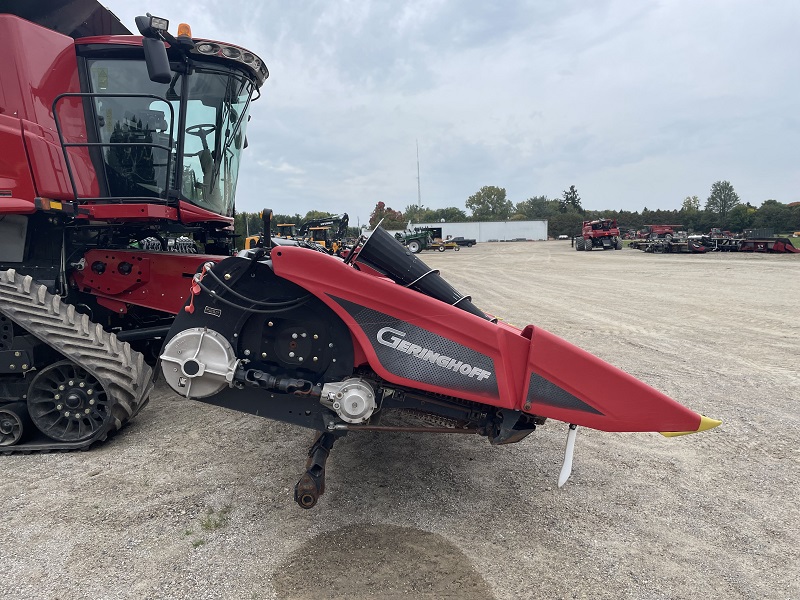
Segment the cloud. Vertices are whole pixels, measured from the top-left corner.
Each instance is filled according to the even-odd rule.
[[[367,217],[378,200],[400,209],[417,201],[416,143],[419,142],[422,200],[427,207],[464,206],[467,197],[485,184],[503,186],[513,202],[544,193],[552,197],[575,183],[587,208],[677,208],[686,195],[705,197],[714,180],[729,179],[743,199],[758,203],[768,197],[793,201],[800,178],[796,100],[800,93],[796,74],[800,65],[794,26],[800,19],[800,3],[790,0],[756,4],[743,0],[674,1],[669,2],[609,0],[587,3],[576,0],[463,4],[454,0],[411,0],[401,3],[315,0],[295,3],[204,0],[191,6],[175,1],[162,2],[166,18],[191,21],[196,36],[227,40],[256,51],[268,64],[271,75],[253,106],[237,199],[240,210],[257,210],[271,197],[279,211],[329,210]],[[110,7],[128,23],[148,8],[140,1],[109,0]]]
[[[303,169],[299,167],[291,165],[284,161],[282,161],[276,164],[268,160],[260,160],[256,162],[258,166],[277,173],[292,175],[300,175],[306,173]]]

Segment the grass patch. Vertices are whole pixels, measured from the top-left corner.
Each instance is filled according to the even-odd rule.
[[[192,547],[196,549],[200,547],[206,543],[207,542],[203,539],[197,539],[192,541]]]
[[[213,508],[209,508],[206,514],[202,517],[200,522],[201,528],[205,531],[214,531],[223,527],[229,523],[229,515],[232,507],[228,505],[216,512]]]

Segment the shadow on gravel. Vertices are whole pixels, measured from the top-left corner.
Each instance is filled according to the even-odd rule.
[[[481,600],[494,598],[483,578],[477,573],[470,561],[457,547],[441,536],[420,529],[386,525],[361,524],[352,525],[316,536],[291,554],[283,564],[278,567],[273,577],[275,591],[281,600],[326,599],[343,599],[354,600],[379,598],[391,600],[405,598]]]

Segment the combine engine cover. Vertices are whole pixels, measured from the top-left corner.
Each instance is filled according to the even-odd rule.
[[[309,455],[308,470],[296,487],[295,498],[302,507],[313,506],[324,489],[324,463],[336,438],[352,431],[407,431],[481,434],[497,445],[519,441],[550,417],[570,424],[569,456],[578,424],[606,431],[655,431],[675,435],[705,430],[720,423],[699,415],[629,375],[534,325],[519,330],[487,315],[380,227],[344,259],[293,246],[275,246],[206,266],[193,282],[191,299],[172,326],[160,360],[166,382],[180,395],[318,430],[320,434]],[[562,484],[569,473],[571,459],[565,462]]]

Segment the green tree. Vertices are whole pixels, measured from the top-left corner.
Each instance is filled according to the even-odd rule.
[[[698,212],[700,209],[700,200],[698,196],[694,195],[695,196],[688,196],[684,199],[680,210],[686,213]]]
[[[466,206],[472,213],[473,219],[478,220],[491,220],[496,221],[508,219],[513,208],[513,204],[506,197],[506,189],[493,186],[483,186],[480,190],[468,198],[466,202]]]
[[[521,215],[526,219],[547,219],[552,217],[560,212],[560,201],[547,199],[547,196],[535,196],[516,204],[515,209],[515,213]]]
[[[727,219],[727,224],[731,231],[740,232],[753,226],[756,210],[756,209],[746,204],[738,204],[729,211]]]
[[[773,229],[776,233],[793,231],[793,226],[792,219],[793,215],[792,211],[788,206],[773,199],[770,199],[763,202],[756,212],[753,221],[753,226],[760,228],[768,228]]]
[[[571,208],[580,213],[583,213],[584,211],[581,205],[581,199],[575,186],[571,185],[569,189],[563,191],[559,209],[563,214]]]
[[[728,214],[734,207],[740,203],[739,197],[734,190],[733,186],[727,181],[717,181],[712,185],[709,197],[706,202],[705,209],[714,214],[719,218],[719,225],[723,227]]]
[[[565,235],[574,236],[579,234],[582,227],[583,215],[573,210],[565,213],[558,213],[548,219],[548,235],[554,237],[561,235]]]
[[[426,222],[440,222],[443,218],[445,222],[463,222],[467,220],[467,214],[462,210],[456,207],[445,207],[447,208],[429,210],[426,218]]]
[[[408,206],[401,212],[407,221],[409,220],[413,223],[428,222],[430,210],[420,204],[413,204]]]
[[[303,222],[314,219],[326,218],[332,216],[334,216],[333,213],[323,211],[311,210],[306,213],[306,214],[302,221]]]

